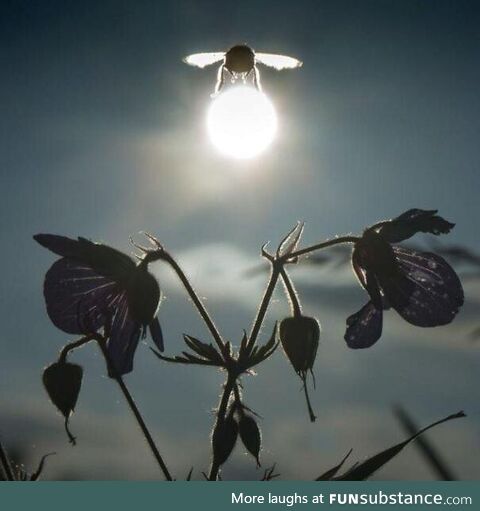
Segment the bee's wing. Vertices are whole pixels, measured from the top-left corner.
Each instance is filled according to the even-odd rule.
[[[198,53],[190,55],[184,58],[183,61],[187,64],[201,68],[208,66],[220,61],[224,58],[225,54],[224,52],[214,52],[210,53]]]
[[[278,70],[287,69],[292,69],[300,67],[304,64],[301,61],[295,58],[283,55],[272,54],[268,53],[255,53],[256,61],[267,66],[274,68]]]

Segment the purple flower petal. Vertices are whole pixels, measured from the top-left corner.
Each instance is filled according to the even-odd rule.
[[[367,269],[363,267],[361,263],[361,259],[358,254],[357,249],[355,249],[352,255],[352,265],[357,278],[362,286],[368,293],[372,301],[378,309],[382,309],[382,299],[377,279],[373,271]]]
[[[105,314],[117,305],[121,291],[116,282],[95,272],[89,267],[84,264],[68,258],[62,258],[53,264],[46,275],[44,285],[44,293],[48,314],[52,322],[59,328],[65,332],[73,334],[83,334],[96,331],[105,324]]]
[[[54,253],[63,257],[79,257],[79,248],[80,244],[78,240],[75,240],[64,236],[48,234],[37,234],[32,237],[41,245]]]
[[[132,371],[134,355],[139,341],[142,328],[140,324],[132,320],[129,313],[127,297],[125,291],[121,296],[118,304],[116,313],[113,321],[107,346],[107,350],[110,362],[118,375],[123,375]],[[109,371],[109,376],[115,376],[112,371]]]
[[[131,273],[136,267],[135,263],[130,257],[115,249],[106,245],[100,243],[96,243],[81,237],[76,240],[62,236],[47,234],[38,234],[33,237],[41,245],[58,255],[79,261],[88,266],[99,274],[109,277],[117,281],[126,281]]]
[[[352,254],[352,266],[355,274],[359,282],[363,288],[367,290],[366,269],[363,267],[361,258],[359,255],[357,247],[355,247]]]
[[[429,327],[444,325],[451,322],[463,304],[464,298],[462,286],[457,275],[450,265],[442,258],[436,254],[417,252],[398,247],[394,247],[400,271],[397,277],[380,282],[382,288],[390,305],[408,322],[416,326]]]
[[[410,209],[392,220],[386,223],[379,229],[379,233],[390,243],[397,243],[410,238],[419,232],[430,233],[436,235],[449,233],[455,224],[449,222],[436,214],[438,210],[432,210]]]
[[[371,347],[380,337],[382,332],[383,316],[383,311],[376,308],[374,304],[370,301],[361,309],[356,313],[350,316],[347,320],[347,329],[344,338],[350,348],[355,349],[361,349]]]
[[[133,367],[133,358],[141,335],[149,324],[153,340],[160,350],[163,350],[163,336],[157,319],[153,319],[158,306],[160,295],[158,284],[152,275],[148,273],[146,266],[136,265],[130,257],[110,247],[81,238],[75,240],[61,236],[41,234],[33,237],[44,247],[63,257],[52,265],[45,278],[44,291],[48,314],[55,325],[67,333],[84,334],[95,332],[104,326],[109,333],[107,349],[113,370],[109,372],[110,376],[120,375],[130,372]]]
[[[155,344],[158,348],[160,352],[164,352],[164,343],[162,330],[157,317],[155,317],[149,326],[151,337]]]

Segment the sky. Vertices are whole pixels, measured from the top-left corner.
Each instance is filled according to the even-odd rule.
[[[129,237],[144,229],[156,235],[180,261],[226,337],[237,343],[252,321],[268,275],[248,273],[260,263],[260,246],[267,241],[277,242],[299,219],[306,222],[304,244],[347,233],[360,233],[364,227],[412,208],[436,209],[457,227],[442,241],[480,250],[477,233],[480,147],[479,34],[480,11],[476,2],[462,1],[209,1],[2,2],[0,9],[0,96],[1,268],[0,406],[2,439],[33,464],[44,452],[57,451],[45,474],[47,478],[154,479],[160,476],[115,384],[106,377],[100,354],[90,345],[72,357],[85,367],[85,379],[72,426],[80,445],[69,447],[61,421],[41,386],[41,373],[68,338],[48,321],[42,295],[43,276],[55,258],[31,240],[38,231],[89,237],[130,253]],[[468,339],[480,307],[480,288],[476,279],[465,281],[466,305],[454,324],[438,329],[417,329],[388,312],[381,341],[362,352],[348,350],[343,340],[345,319],[366,301],[348,267],[308,267],[292,270],[306,312],[319,318],[323,328],[316,366],[317,388],[312,397],[319,419],[313,426],[307,420],[300,383],[280,351],[245,382],[245,401],[261,415],[265,465],[275,463],[285,479],[312,479],[338,462],[352,446],[357,460],[399,441],[404,435],[392,413],[392,405],[402,403],[422,425],[464,408],[469,417],[428,434],[460,479],[480,478],[480,462],[470,454],[479,447],[480,427],[477,386],[479,346]],[[216,153],[206,135],[205,118],[215,80],[215,69],[197,70],[181,63],[186,54],[203,51],[221,51],[244,41],[259,51],[284,53],[302,59],[305,66],[293,72],[262,69],[262,86],[277,108],[280,132],[268,152],[249,162],[232,161]],[[223,377],[214,371],[170,366],[153,358],[146,344],[139,347],[133,373],[125,377],[173,472],[180,478],[194,465],[196,478],[208,465],[208,434]],[[166,296],[159,312],[170,356],[183,350],[181,334],[185,332],[207,340],[209,336],[173,275],[159,265],[152,268]],[[434,478],[413,446],[375,477],[380,478]],[[239,447],[223,472],[226,479],[262,477]],[[261,336],[267,339],[275,320],[289,313],[280,288]]]

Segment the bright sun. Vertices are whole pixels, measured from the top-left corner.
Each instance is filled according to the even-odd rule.
[[[220,94],[217,98],[213,100],[207,115],[207,125],[210,138],[216,148],[225,155],[240,159],[247,159],[255,157],[267,148],[273,140],[277,129],[277,116],[273,105],[266,95],[249,86],[236,86]]]

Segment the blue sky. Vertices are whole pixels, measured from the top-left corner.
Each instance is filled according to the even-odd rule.
[[[32,460],[45,450],[60,453],[50,464],[49,477],[156,478],[156,471],[115,386],[105,378],[100,356],[89,346],[74,357],[86,367],[84,388],[72,424],[81,444],[74,450],[67,445],[58,416],[48,402],[40,383],[41,368],[52,360],[66,338],[47,321],[41,290],[43,275],[54,259],[30,239],[37,232],[83,235],[131,252],[127,238],[142,229],[154,233],[178,256],[226,335],[236,343],[252,318],[267,276],[247,278],[244,271],[258,263],[260,246],[267,240],[277,241],[298,219],[306,222],[305,243],[360,230],[367,225],[414,207],[435,208],[457,225],[447,241],[478,249],[480,125],[478,5],[464,1],[362,1],[124,2],[3,2],[0,12],[1,112],[0,164],[2,200],[0,206],[3,280],[0,315],[2,319],[0,393],[5,438],[26,444]],[[359,458],[401,438],[402,434],[391,413],[392,403],[402,402],[423,424],[464,407],[471,417],[462,423],[450,424],[431,434],[461,478],[480,477],[480,464],[469,455],[478,445],[480,418],[476,396],[478,347],[466,338],[478,314],[478,286],[475,281],[466,283],[467,303],[456,323],[443,329],[416,330],[389,313],[382,340],[373,348],[360,353],[347,350],[343,340],[344,319],[359,308],[365,298],[348,271],[295,270],[308,313],[319,316],[323,330],[316,373],[319,385],[313,399],[321,419],[313,426],[307,423],[297,380],[279,351],[246,387],[246,399],[263,417],[265,460],[276,461],[287,478],[309,478],[334,464],[352,446]],[[295,72],[262,71],[264,89],[278,108],[279,135],[271,151],[254,161],[239,163],[221,157],[212,149],[205,132],[205,116],[215,78],[215,69],[201,71],[182,65],[181,57],[197,51],[219,51],[244,40],[260,51],[287,53],[302,58],[305,67]],[[222,377],[216,373],[160,365],[143,345],[137,355],[135,372],[127,378],[175,472],[207,466],[207,436]],[[167,297],[161,312],[170,354],[182,350],[181,332],[207,336],[172,275],[161,268],[153,268]],[[432,477],[412,448],[378,477]],[[254,465],[239,449],[225,477],[254,477]],[[288,312],[280,292],[268,323]]]

